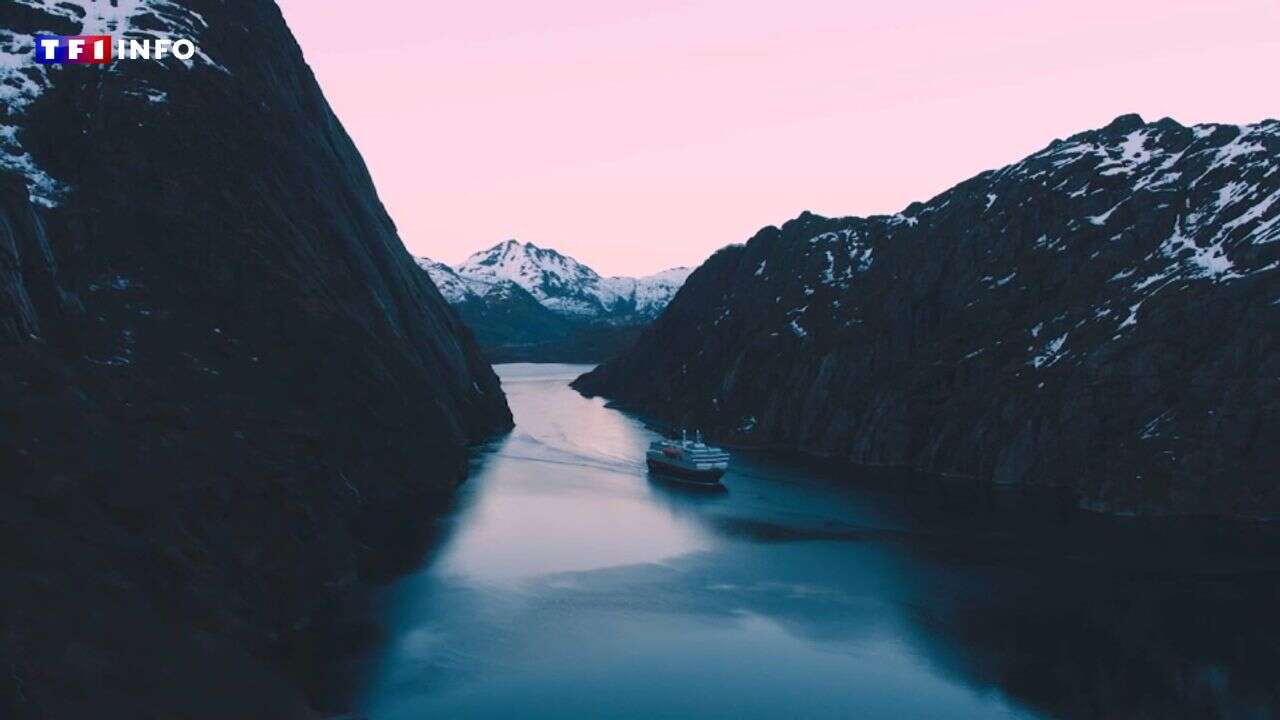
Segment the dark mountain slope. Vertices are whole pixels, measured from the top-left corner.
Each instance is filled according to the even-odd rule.
[[[1280,351],[1280,124],[1184,127],[1168,119],[1151,125],[1127,115],[1107,127],[1055,143],[1020,163],[981,175],[894,217],[828,219],[806,214],[778,228],[765,228],[744,246],[726,247],[700,268],[632,351],[576,381],[583,392],[608,396],[675,422],[701,426],[724,439],[785,445],[861,463],[903,465],[999,483],[1068,486],[1086,507],[1115,511],[1253,516],[1280,513]]]
[[[404,249],[356,150],[326,103],[274,3],[267,0],[121,3],[21,1],[0,3],[7,77],[6,124],[0,193],[0,541],[6,549],[0,564],[0,715],[7,717],[311,717],[303,685],[315,674],[317,628],[352,587],[402,553],[413,554],[433,508],[440,507],[465,470],[466,443],[511,426],[499,383],[469,335]],[[197,37],[203,56],[190,63],[117,62],[114,66],[41,69],[28,65],[31,34],[42,32],[170,33]]]
[[[616,356],[628,347],[639,337],[642,326],[584,322],[567,319],[549,310],[523,289],[509,283],[487,293],[468,296],[452,305],[465,325],[472,330],[484,356],[492,363],[532,362],[594,363]]]

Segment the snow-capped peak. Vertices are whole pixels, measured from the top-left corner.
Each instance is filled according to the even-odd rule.
[[[540,303],[557,314],[574,319],[621,324],[651,320],[664,309],[692,271],[688,268],[675,268],[640,278],[618,277],[602,277],[589,267],[552,249],[512,240],[507,241],[473,254],[455,268],[422,258],[418,262],[428,272],[449,301],[455,303],[465,301],[469,296],[485,294],[491,288],[511,282],[527,291]]]
[[[457,268],[460,273],[469,277],[511,281],[528,291],[540,302],[554,311],[571,316],[591,316],[607,314],[615,299],[603,286],[601,277],[588,267],[553,250],[540,248],[530,243],[509,240],[486,250],[473,254]]]

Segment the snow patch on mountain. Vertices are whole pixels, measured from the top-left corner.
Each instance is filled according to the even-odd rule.
[[[1098,215],[1091,216],[1087,218],[1090,223],[1096,226],[1104,226],[1110,218],[1123,202]]]
[[[1065,332],[1064,334],[1046,343],[1041,352],[1031,359],[1028,364],[1037,369],[1052,365],[1060,359],[1063,355],[1062,349],[1068,336]]]

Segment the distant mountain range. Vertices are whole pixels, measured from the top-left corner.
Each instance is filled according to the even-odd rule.
[[[485,355],[495,362],[526,361],[598,362],[609,358],[638,337],[640,329],[659,315],[679,290],[692,269],[676,268],[644,277],[602,277],[591,268],[554,250],[511,239],[475,254],[456,267],[422,257],[417,261],[474,333]]]
[[[1280,207],[1280,123],[1184,126],[1168,119],[1149,124],[1130,114],[1105,127],[1057,141],[1018,163],[981,174],[894,216],[827,218],[808,213],[718,252],[694,272],[676,300],[628,352],[577,381],[575,386],[731,441],[787,446],[860,464],[902,466],[1009,487],[1040,485],[1068,489],[1083,507],[1112,512],[1280,516]]]

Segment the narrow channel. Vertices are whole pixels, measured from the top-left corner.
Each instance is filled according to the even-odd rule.
[[[1265,548],[1240,554],[1241,537],[1219,530],[1228,561],[1206,556],[1204,538],[1180,525],[1176,547],[1158,524],[1071,513],[1036,505],[950,497],[946,491],[897,489],[874,474],[804,460],[737,451],[723,491],[710,493],[649,477],[643,451],[657,434],[638,419],[573,392],[567,383],[588,368],[568,365],[505,365],[498,368],[518,425],[512,434],[479,450],[447,530],[425,564],[390,587],[382,609],[387,640],[367,664],[359,713],[375,720],[446,717],[747,718],[986,718],[1190,716],[1264,717],[1277,702],[1280,579],[1266,569]]]

